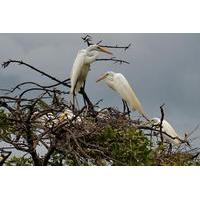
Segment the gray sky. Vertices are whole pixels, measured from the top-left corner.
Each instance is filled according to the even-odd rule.
[[[133,44],[127,53],[121,50],[113,50],[114,56],[130,61],[130,65],[118,65],[108,62],[102,62],[94,63],[88,76],[87,81],[86,90],[93,101],[97,101],[102,98],[105,100],[102,106],[116,106],[120,109],[122,109],[121,101],[117,94],[112,91],[102,82],[96,84],[95,81],[98,76],[106,71],[113,71],[123,73],[133,87],[145,110],[150,117],[160,117],[160,113],[159,106],[164,103],[166,104],[165,114],[166,118],[174,127],[180,135],[194,128],[200,121],[200,108],[199,110],[200,94],[199,90],[200,82],[200,34],[92,34],[94,41],[103,40],[105,44],[126,44],[131,43]],[[86,47],[80,38],[85,34],[0,34],[0,63],[9,59],[18,59],[29,63],[61,79],[69,77],[70,71],[78,50]],[[4,70],[0,69],[0,88],[9,88],[18,83],[25,81],[37,81],[44,84],[48,82],[49,80],[31,71],[18,66],[14,66]],[[194,135],[198,137],[200,134],[199,129]]]

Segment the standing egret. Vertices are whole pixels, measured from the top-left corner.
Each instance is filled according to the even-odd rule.
[[[170,123],[165,120],[163,120],[162,123],[162,131],[166,133],[167,134],[163,134],[163,137],[168,143],[177,145],[178,147],[181,143],[181,139],[180,138],[174,129],[171,125]],[[152,121],[153,119],[153,124],[155,125],[159,125],[160,123],[160,119],[158,118],[153,118]],[[160,127],[158,127],[157,130],[160,130]]]
[[[121,73],[117,73],[110,71],[111,72],[107,72],[98,78],[96,82],[100,81],[104,79],[106,83],[110,88],[119,93],[119,94],[126,103],[130,106],[133,111],[138,111],[143,117],[149,121],[149,120],[145,113],[141,104],[136,95],[134,91],[131,87],[127,80]]]
[[[94,62],[97,58],[99,56],[100,52],[103,52],[108,54],[112,54],[108,49],[95,44],[96,45],[91,45],[85,49],[80,50],[74,62],[71,73],[71,88],[70,93],[74,95],[79,92],[81,87],[84,86],[85,81],[89,70],[90,68],[90,64]]]

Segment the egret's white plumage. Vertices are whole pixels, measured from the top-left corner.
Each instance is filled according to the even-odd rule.
[[[163,137],[167,142],[171,143],[171,144],[180,145],[181,144],[181,140],[179,140],[180,138],[179,136],[175,130],[171,125],[170,123],[165,120],[162,121],[162,131],[168,134],[167,135],[166,134],[163,134]],[[159,125],[160,122],[160,119],[159,118],[153,118],[152,120],[153,120],[154,125]],[[157,128],[157,129],[160,129],[160,128]],[[169,135],[168,137],[167,135]],[[170,138],[169,136],[171,136]],[[172,138],[171,138],[172,137]],[[173,138],[174,138],[174,139]]]
[[[72,120],[75,116],[72,110],[68,109],[65,109],[64,112],[62,112],[59,116],[59,121],[62,122],[65,120]],[[81,122],[81,118],[78,116],[75,121],[77,122]]]
[[[70,92],[71,94],[75,94],[80,91],[80,89],[83,85],[86,79],[88,72],[90,68],[90,64],[94,62],[98,57],[101,51],[102,52],[110,54],[113,54],[106,49],[108,48],[104,48],[98,45],[92,45],[84,49],[80,50],[78,53],[73,65],[70,78],[71,78],[71,88]]]
[[[37,111],[33,113],[32,118],[33,120],[34,118],[36,125],[37,123],[37,127],[42,128],[47,127],[51,128],[53,125],[58,124],[59,121],[58,120],[54,114],[50,112],[43,115],[42,114],[41,116],[39,111]]]
[[[32,116],[32,118],[35,118],[35,122],[39,128],[43,128],[45,127],[52,128],[52,126],[55,126],[62,122],[66,120],[72,120],[75,116],[72,110],[69,109],[65,109],[63,112],[58,114],[57,116],[50,112],[38,117],[36,117],[40,114],[39,111],[34,112]],[[73,121],[77,122],[81,122],[81,118],[79,116]]]
[[[104,79],[107,85],[112,89],[118,93],[122,98],[122,99],[126,101],[133,111],[135,111],[135,110],[148,120],[148,117],[147,117],[141,104],[134,91],[131,87],[127,80],[121,73],[117,73],[110,71],[111,72],[107,72],[100,77],[97,81],[97,82]]]

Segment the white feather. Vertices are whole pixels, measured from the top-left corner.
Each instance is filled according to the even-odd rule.
[[[176,145],[180,145],[181,143],[180,139],[179,141],[180,138],[176,131],[175,130],[168,121],[164,120],[163,119],[162,126],[162,131],[167,133],[169,136],[168,136],[164,134],[163,133],[163,137],[167,142],[172,143]],[[160,119],[158,118],[153,118],[152,120],[156,122],[153,124],[158,125],[160,123]],[[172,137],[169,137],[170,135]],[[173,139],[174,138],[176,139]]]
[[[137,111],[143,116],[148,119],[141,104],[134,91],[131,87],[126,78],[120,73],[109,72],[107,72],[108,76],[105,79],[106,84],[115,91],[118,92],[118,93],[122,98],[124,100],[127,102],[133,111]],[[109,77],[109,73],[112,75],[110,76]]]
[[[86,79],[90,66],[90,64],[86,64],[85,62],[86,52],[84,50],[80,50],[74,62],[73,67],[71,73],[71,89],[70,93],[76,92],[74,93],[76,94],[80,89],[82,85],[83,87],[84,82]]]

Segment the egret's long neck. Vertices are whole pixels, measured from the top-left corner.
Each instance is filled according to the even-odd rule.
[[[91,52],[87,52],[86,62],[88,63],[92,63],[95,62],[98,57],[100,53],[97,51],[93,51]]]

